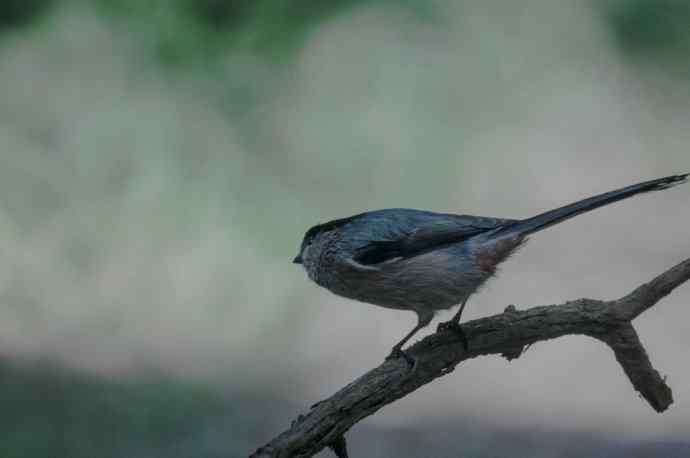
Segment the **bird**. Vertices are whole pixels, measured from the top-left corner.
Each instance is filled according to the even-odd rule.
[[[522,246],[530,235],[584,213],[642,193],[661,190],[686,182],[690,174],[678,174],[643,182],[600,194],[524,219],[515,219],[444,213],[406,208],[393,208],[369,211],[315,225],[305,232],[294,263],[301,264],[311,280],[339,296],[386,308],[413,311],[417,316],[417,325],[394,346],[386,359],[404,358],[411,363],[415,361],[401,348],[420,330],[429,324],[436,312],[461,305],[450,321],[441,324],[440,329],[456,331],[467,351],[467,340],[459,323],[469,297],[496,274],[498,266]]]

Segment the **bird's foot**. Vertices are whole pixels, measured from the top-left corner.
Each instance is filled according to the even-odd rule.
[[[403,358],[413,370],[416,365],[415,359],[398,347],[394,347],[389,355],[384,359],[387,361],[394,359]]]
[[[458,322],[454,320],[449,321],[440,323],[437,328],[437,332],[444,332],[448,331],[453,332],[458,336],[462,343],[465,351],[469,350],[468,349],[468,341],[466,336],[461,326]]]

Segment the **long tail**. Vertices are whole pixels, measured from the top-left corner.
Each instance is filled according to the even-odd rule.
[[[492,238],[516,235],[528,235],[564,221],[578,215],[641,193],[666,189],[675,185],[686,182],[689,174],[680,174],[648,181],[598,195],[558,208],[518,222],[494,233]]]

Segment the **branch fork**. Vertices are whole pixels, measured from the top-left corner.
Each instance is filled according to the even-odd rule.
[[[483,355],[498,354],[510,360],[518,358],[527,347],[535,343],[567,335],[587,335],[604,343],[613,350],[616,359],[634,387],[656,412],[663,412],[673,403],[672,393],[666,382],[654,368],[632,324],[634,319],[690,278],[690,259],[687,259],[621,298],[611,301],[580,299],[557,305],[540,306],[520,311],[511,305],[501,314],[463,323],[462,327],[469,345],[466,351],[456,333],[449,331],[439,331],[412,345],[406,352],[416,360],[413,371],[404,359],[388,360],[366,373],[328,398],[312,406],[308,413],[298,416],[288,429],[254,452],[251,458],[278,457],[309,457],[329,446],[339,458],[348,457],[344,434],[358,422],[374,413],[384,406],[401,398],[430,382],[453,371],[458,363]]]

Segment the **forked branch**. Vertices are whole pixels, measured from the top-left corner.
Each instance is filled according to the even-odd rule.
[[[526,345],[567,335],[588,335],[601,341],[610,347],[635,389],[658,413],[666,410],[673,401],[671,390],[653,367],[632,325],[631,321],[690,278],[690,258],[677,265],[618,300],[608,301],[581,299],[558,305],[541,306],[519,311],[510,305],[502,314],[471,321],[463,324],[469,350],[465,351],[461,342],[453,331],[441,331],[427,337],[415,344],[406,351],[417,361],[413,370],[404,359],[386,361],[346,386],[327,399],[316,404],[308,412],[294,420],[288,429],[254,452],[251,457],[280,457],[311,456],[325,447],[335,445],[336,452],[343,457],[345,452],[344,434],[356,423],[388,404],[403,397],[437,378],[452,372],[457,364],[480,355],[498,354],[510,359],[518,357]]]

